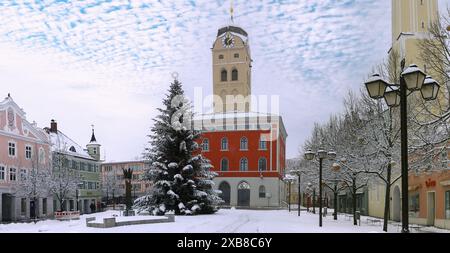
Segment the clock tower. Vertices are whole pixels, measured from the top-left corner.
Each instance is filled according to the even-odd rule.
[[[250,112],[251,78],[251,58],[247,32],[241,28],[233,25],[229,26],[223,27],[218,30],[217,36],[212,48],[213,80],[213,92],[215,96],[214,101],[214,113],[229,112]]]

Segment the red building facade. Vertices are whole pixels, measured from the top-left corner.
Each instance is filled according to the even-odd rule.
[[[234,123],[211,123],[211,118],[204,115],[202,119],[203,125],[203,132],[201,140],[202,154],[209,159],[218,175],[215,179],[217,189],[221,190],[225,205],[233,206],[258,208],[267,207],[279,207],[285,199],[285,190],[283,179],[286,163],[285,159],[286,132],[280,116],[257,113],[229,113],[219,114],[215,113],[214,118],[235,116]],[[270,123],[261,124],[262,120],[270,119]],[[256,123],[238,124],[245,121]]]

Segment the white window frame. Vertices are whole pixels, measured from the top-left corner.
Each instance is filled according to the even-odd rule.
[[[17,168],[11,167],[9,169],[9,181],[17,181]],[[14,179],[10,178],[13,176],[14,176]]]
[[[259,150],[267,150],[267,142],[264,138],[260,138],[258,146]],[[264,145],[261,144],[265,143],[264,144]]]
[[[249,170],[249,162],[247,158],[245,157],[244,157],[240,159],[239,164],[239,169],[242,173],[243,170],[244,172]]]
[[[208,152],[209,150],[209,139],[205,138],[204,140],[203,138],[202,147],[202,151]]]
[[[221,150],[223,151],[227,151],[229,148],[229,142],[227,137],[223,137],[221,140]],[[226,145],[225,145],[226,147],[224,148],[223,142],[226,141]]]
[[[6,166],[2,165],[0,165],[0,175],[2,175],[2,177],[0,177],[0,181],[6,181],[7,177],[7,173]]]
[[[8,141],[8,156],[11,157],[17,157],[17,143],[13,141]],[[14,155],[11,155],[10,149],[11,149],[10,145],[12,144],[14,145],[13,149],[14,151]]]
[[[25,148],[25,158],[28,160],[32,159],[33,153],[33,149],[31,145],[26,145]],[[30,156],[28,158],[28,154],[29,152]],[[29,147],[29,151],[28,149]]]
[[[220,171],[229,171],[229,160],[226,158],[222,158],[220,164],[221,162],[220,167]],[[223,166],[223,162],[226,161],[226,170],[224,170]]]
[[[244,136],[244,138],[243,136],[240,140],[240,150],[244,151],[248,151],[249,142],[248,138]],[[244,146],[242,145],[245,144]]]
[[[268,167],[267,160],[265,157],[260,157],[258,160],[258,171],[261,172],[268,171],[267,168]],[[261,169],[261,161],[265,161],[265,166],[264,170]]]

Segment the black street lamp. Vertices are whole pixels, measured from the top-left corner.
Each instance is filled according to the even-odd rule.
[[[440,86],[435,80],[428,76],[414,64],[409,66],[405,71],[405,59],[403,59],[401,63],[401,68],[402,72],[400,76],[400,84],[390,84],[385,81],[377,74],[375,74],[364,83],[366,87],[370,97],[374,99],[379,99],[384,98],[386,103],[389,107],[393,107],[400,106],[401,140],[401,161],[402,195],[402,233],[409,233],[408,194],[408,151],[407,118],[407,96],[415,91],[420,91],[424,100],[428,101],[436,99],[439,91]],[[408,90],[410,94],[406,94]]]
[[[313,209],[312,213],[315,214],[316,213],[315,210],[316,196],[315,191],[315,187],[313,187],[313,202],[312,200]]]
[[[298,176],[298,216],[300,216],[301,210],[301,174],[306,172],[299,170],[295,170],[291,171],[291,173]]]
[[[289,184],[288,188],[289,186],[289,199],[288,199],[289,213],[291,210],[291,182],[288,182]]]
[[[294,180],[294,179],[291,174],[290,176],[288,173],[284,179],[285,182],[288,183],[288,193],[289,191],[288,198],[288,207],[290,213],[291,210],[291,185]]]
[[[333,216],[334,214],[334,220],[337,220],[338,208],[337,204],[338,200],[338,188],[337,190],[338,182],[339,182],[337,178],[337,174],[340,170],[341,168],[339,164],[338,163],[334,163],[332,167],[332,169],[335,173],[334,195],[334,211]]]
[[[327,159],[333,160],[336,158],[336,154],[333,150],[328,152],[322,149],[319,149],[316,154],[309,149],[306,153],[305,151],[305,156],[306,160],[312,160],[316,157],[318,158],[319,162],[319,226],[322,227],[322,167],[323,159],[329,158]]]

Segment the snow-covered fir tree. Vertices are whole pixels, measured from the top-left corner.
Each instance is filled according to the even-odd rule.
[[[192,113],[190,104],[185,97],[181,83],[177,80],[171,83],[168,95],[163,101],[163,108],[157,109],[160,113],[154,120],[154,125],[149,136],[151,147],[147,149],[147,156],[151,165],[146,175],[147,180],[151,181],[154,186],[150,195],[139,198],[135,201],[135,206],[139,212],[147,211],[155,215],[163,215],[168,212],[191,215],[196,214],[210,214],[216,212],[218,205],[223,202],[218,195],[219,191],[214,190],[213,178],[218,174],[210,170],[212,166],[209,161],[200,154],[199,144],[195,141],[200,139],[201,132],[193,129],[192,124]]]

